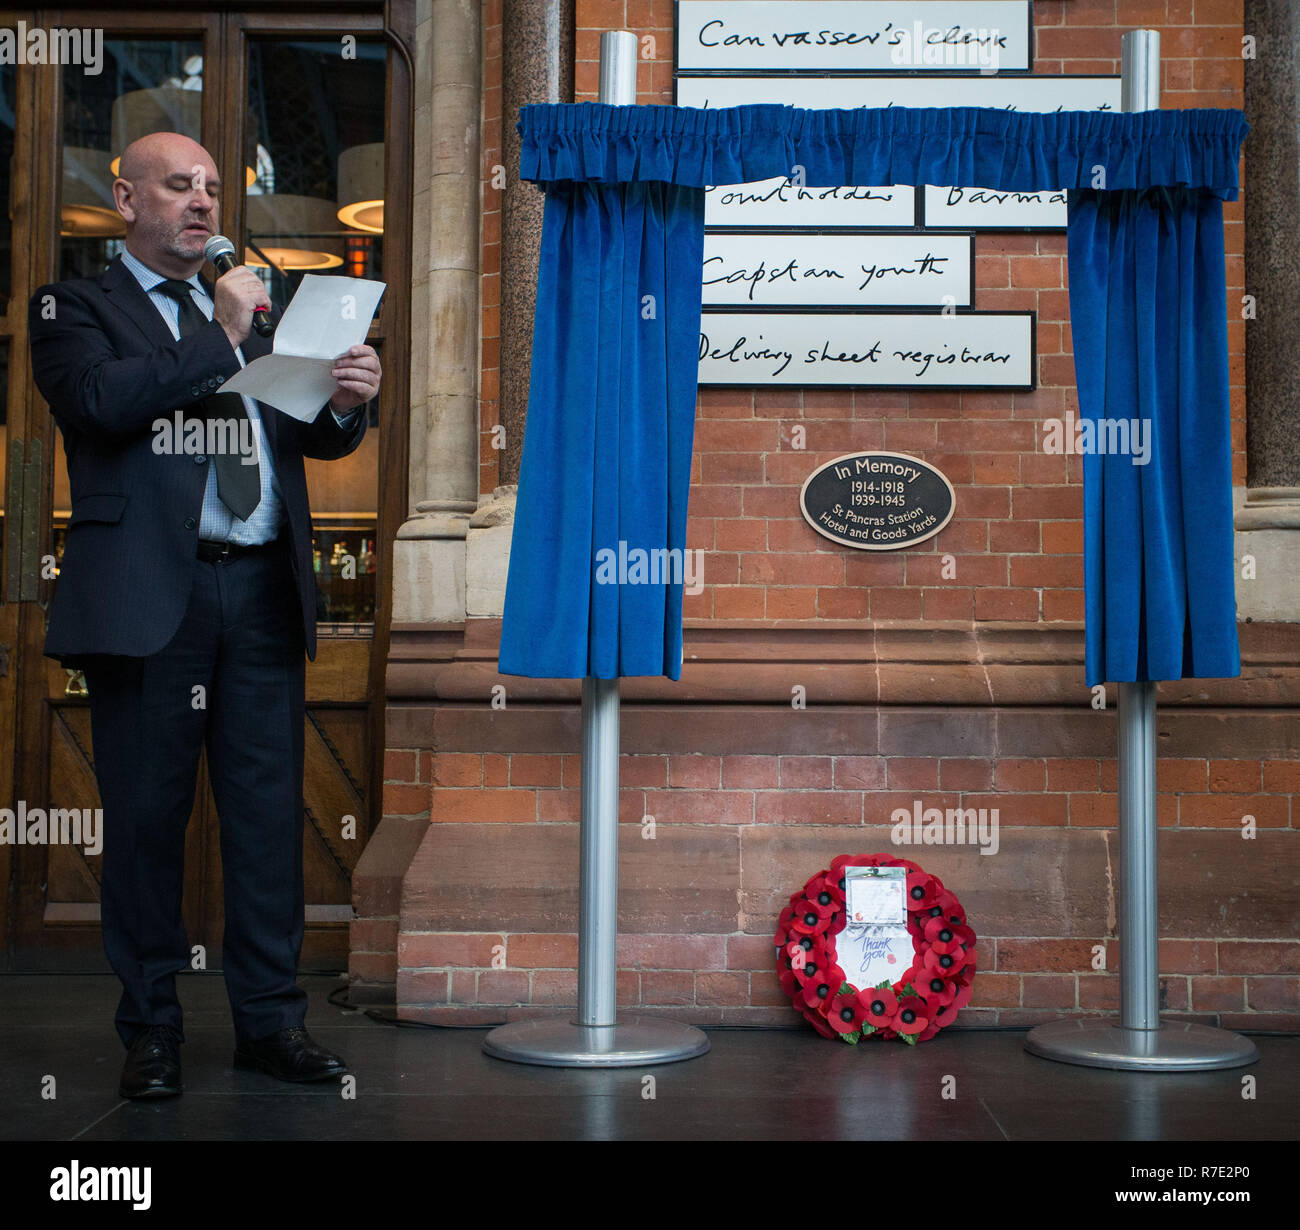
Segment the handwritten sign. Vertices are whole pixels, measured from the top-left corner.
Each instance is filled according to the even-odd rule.
[[[970,188],[925,186],[923,199],[925,224],[940,227],[965,227],[981,230],[1034,230],[1066,228],[1068,220],[1067,194],[1065,190],[1017,191]]]
[[[706,234],[703,267],[703,303],[707,305],[898,307],[970,307],[973,297],[973,236],[968,233],[914,232],[903,233],[819,235],[772,234]]]
[[[924,461],[910,455],[889,453],[846,454],[818,468],[806,479],[800,494],[800,508],[805,519],[818,533],[842,545],[858,549],[880,551],[906,548],[937,535],[951,520],[955,506],[955,492],[947,477]]]
[[[677,11],[677,66],[679,71],[843,71],[854,72],[909,71],[1026,71],[1032,66],[1029,0],[802,0],[798,4],[776,0],[679,0]]]
[[[1034,388],[1034,312],[956,312],[952,314],[912,313],[781,311],[769,309],[705,309],[702,314],[699,353],[700,385],[769,386],[823,386],[915,389],[952,389],[969,388],[1027,390]]]
[[[916,220],[916,193],[912,186],[864,187],[860,186],[811,188],[796,186],[787,178],[777,178],[746,184],[706,188],[705,225],[709,228],[814,228],[818,229],[912,227]]]

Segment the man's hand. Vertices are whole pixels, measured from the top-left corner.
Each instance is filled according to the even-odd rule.
[[[222,325],[233,348],[239,346],[250,334],[253,312],[259,308],[270,310],[269,296],[261,280],[247,267],[241,265],[220,276],[215,283],[214,318]]]
[[[336,359],[330,373],[340,386],[328,403],[331,409],[340,416],[371,400],[378,393],[382,372],[376,351],[370,345],[353,345],[347,352]]]

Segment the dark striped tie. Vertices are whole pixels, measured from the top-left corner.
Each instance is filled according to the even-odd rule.
[[[237,518],[246,521],[260,502],[260,467],[256,464],[244,464],[237,449],[243,430],[240,423],[248,420],[243,398],[237,394],[216,392],[210,395],[201,403],[206,418],[223,420],[233,425],[226,441],[232,448],[213,452],[212,459],[216,471],[218,496]],[[205,328],[210,323],[191,296],[191,284],[177,279],[168,279],[153,288],[162,291],[177,302],[179,310],[179,334],[183,337]]]

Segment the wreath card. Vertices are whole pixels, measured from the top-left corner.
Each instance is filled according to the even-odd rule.
[[[846,980],[858,989],[874,987],[883,981],[894,982],[913,963],[914,945],[907,926],[906,894],[907,868],[899,866],[855,866],[846,868],[845,883],[846,918],[844,928],[837,938],[838,960]]]

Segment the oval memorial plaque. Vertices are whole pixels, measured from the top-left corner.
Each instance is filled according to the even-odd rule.
[[[844,455],[821,466],[808,477],[801,490],[800,505],[804,517],[817,532],[842,545],[865,550],[894,550],[911,546],[938,534],[954,515],[956,494],[949,480],[939,470],[919,459],[902,453],[870,452]]]

